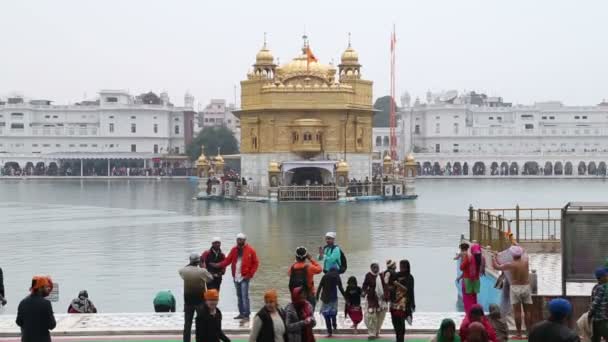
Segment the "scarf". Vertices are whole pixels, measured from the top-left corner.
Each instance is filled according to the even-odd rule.
[[[379,302],[384,300],[384,293],[383,282],[380,276],[378,275],[381,273],[377,273],[369,272],[374,276],[375,282],[375,292],[377,296]]]
[[[454,321],[450,319],[444,319],[441,323],[439,330],[437,333],[436,340],[437,342],[461,342],[460,338],[456,332],[455,325]],[[454,328],[455,333],[454,334],[454,338],[450,341],[444,336],[444,331],[450,326]]]
[[[297,312],[298,316],[300,320],[305,320],[306,318],[313,317],[312,307],[304,297],[302,294],[304,288],[298,287],[293,289],[292,294],[292,302]],[[302,326],[302,342],[313,342],[315,341],[312,324]]]

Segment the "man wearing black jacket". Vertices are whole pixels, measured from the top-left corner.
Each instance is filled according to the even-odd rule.
[[[56,323],[51,304],[48,300],[44,299],[51,293],[52,285],[50,278],[42,276],[35,276],[32,280],[32,285],[30,290],[31,294],[20,302],[18,308],[18,312],[16,320],[16,324],[21,327],[22,335],[22,342],[51,342],[49,330],[55,329]]]

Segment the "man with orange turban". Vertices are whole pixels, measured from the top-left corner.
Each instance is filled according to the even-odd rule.
[[[22,342],[51,342],[49,330],[55,329],[56,324],[51,303],[45,299],[50,293],[53,287],[51,278],[47,276],[33,276],[30,290],[31,294],[20,302],[18,308],[18,312],[16,320],[16,324],[21,327],[22,335]]]
[[[272,289],[266,291],[264,294],[264,299],[265,305],[259,311],[254,318],[249,339],[249,342],[287,342],[286,316],[285,312],[278,306],[278,296],[276,290]]]
[[[219,292],[215,289],[208,289],[204,294],[205,305],[203,307],[197,314],[196,321],[196,342],[217,342],[221,341],[226,342],[230,342],[230,339],[226,336],[222,330],[221,321],[222,323],[222,313],[217,307],[219,300]]]

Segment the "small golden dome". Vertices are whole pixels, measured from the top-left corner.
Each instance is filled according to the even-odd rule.
[[[218,154],[215,158],[214,156],[214,161],[217,163],[224,163],[224,160],[222,156],[218,153]]]
[[[342,53],[341,60],[342,64],[358,64],[358,54],[349,44],[349,47]]]
[[[414,162],[415,160],[415,159],[412,153],[408,153],[408,155],[406,157],[406,162]]]
[[[280,164],[277,162],[273,160],[274,161],[270,161],[269,164],[268,168],[269,172],[280,172]]]
[[[264,45],[261,49],[256,55],[256,64],[273,64],[274,62],[274,58],[272,54],[265,44]]]
[[[349,165],[346,161],[342,160],[341,160],[337,163],[336,167],[336,171],[341,172],[348,172],[349,170]]]
[[[391,162],[392,160],[392,159],[388,153],[384,158],[385,159],[383,159],[385,163]]]

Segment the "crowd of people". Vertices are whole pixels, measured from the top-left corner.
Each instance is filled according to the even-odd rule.
[[[318,309],[329,338],[338,330],[339,299],[344,298],[344,315],[348,316],[356,333],[361,322],[365,324],[369,341],[379,338],[386,315],[390,315],[396,342],[405,342],[406,325],[411,325],[416,308],[415,283],[409,260],[387,260],[383,271],[378,263],[372,263],[360,287],[356,276],[349,276],[344,289],[342,278],[348,267],[345,251],[336,243],[336,233],[328,232],[325,236],[325,245],[319,248],[317,257],[313,257],[305,247],[298,247],[293,255],[295,259],[287,274],[291,302],[285,307],[279,307],[277,290],[271,289],[264,292],[264,305],[254,315],[249,338],[249,342],[315,342],[313,330],[317,323],[314,312]],[[194,321],[196,342],[230,341],[222,329],[223,316],[218,306],[223,277],[229,265],[237,297],[239,314],[233,318],[243,324],[249,323],[251,316],[249,286],[260,266],[256,251],[247,241],[247,236],[241,233],[236,236],[236,244],[227,255],[221,250],[221,238],[212,238],[210,249],[189,255],[189,263],[177,272],[183,280],[184,314],[183,342],[190,342]],[[487,316],[476,298],[481,290],[481,278],[485,273],[485,263],[479,243],[463,243],[455,259],[460,261],[461,276],[459,280],[466,314],[457,331],[454,320],[444,319],[432,341],[441,342],[505,342],[509,340],[509,330],[504,311],[498,304],[491,304]],[[522,247],[515,244],[506,251],[512,257],[511,261],[492,259],[493,268],[506,274],[503,289],[507,288],[516,328],[514,339],[523,339],[522,314],[529,342],[580,342],[579,334],[567,326],[573,312],[571,303],[563,298],[552,299],[548,304],[549,318],[535,325],[531,324],[532,291],[530,286],[528,257]],[[56,325],[51,304],[46,298],[53,289],[52,279],[47,276],[36,276],[31,280],[30,295],[19,304],[16,322],[22,329],[22,342],[50,342],[50,332]],[[593,342],[608,341],[608,263],[596,269],[597,285],[593,288],[589,311],[578,320],[579,332]],[[68,313],[96,313],[97,309],[90,299],[87,290],[82,290],[69,306]],[[159,291],[153,301],[155,312],[176,312],[176,299],[170,291]],[[0,302],[6,305],[2,273],[0,268]],[[322,274],[316,289],[314,277]]]

